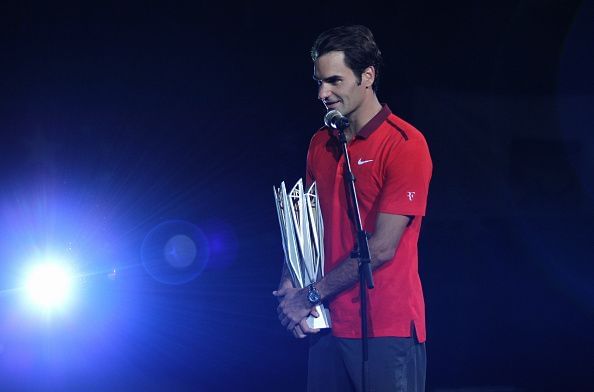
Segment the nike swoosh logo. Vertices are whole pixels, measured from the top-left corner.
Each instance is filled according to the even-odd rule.
[[[360,157],[357,163],[359,164],[357,165],[361,165],[371,162],[373,162],[373,160],[362,160]]]

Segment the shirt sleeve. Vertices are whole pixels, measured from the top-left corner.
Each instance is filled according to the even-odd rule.
[[[306,165],[305,188],[308,189],[315,180],[315,177],[313,171],[313,157],[315,146],[316,134],[311,138],[307,153],[306,161]]]
[[[311,173],[310,159],[311,149],[310,149],[307,154],[306,165],[305,187],[308,188],[313,182],[315,180],[312,171]]]
[[[383,182],[378,209],[379,212],[402,215],[417,216],[425,216],[429,184],[432,172],[432,163],[426,142],[422,137],[408,140],[402,140],[389,150],[383,172]]]

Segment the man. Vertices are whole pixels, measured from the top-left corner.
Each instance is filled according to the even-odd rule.
[[[345,131],[355,183],[363,229],[372,235],[368,240],[375,288],[368,291],[368,337],[369,351],[367,385],[368,391],[423,391],[425,383],[425,321],[423,296],[418,271],[417,243],[425,210],[432,165],[426,141],[419,131],[392,113],[388,107],[380,103],[376,94],[381,61],[381,54],[369,29],[363,26],[341,26],[324,32],[316,39],[311,52],[314,63],[314,78],[318,84],[318,97],[328,110],[337,110],[349,119],[350,125]],[[307,183],[316,182],[324,224],[325,276],[308,288],[294,289],[285,267],[278,290],[273,293],[279,299],[278,314],[282,325],[299,338],[311,335],[308,369],[308,391],[345,391],[362,389],[361,329],[358,260],[350,256],[356,245],[356,228],[353,223],[345,177],[345,163],[336,131],[323,126],[312,138],[307,155]],[[305,320],[311,314],[317,316],[313,307],[321,301],[329,306],[332,323],[331,333],[310,329]]]

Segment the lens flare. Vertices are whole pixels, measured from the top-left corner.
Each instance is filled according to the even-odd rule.
[[[180,220],[174,220],[161,223],[149,232],[143,242],[141,249],[141,259],[146,270],[154,279],[167,284],[183,284],[191,281],[199,276],[205,268],[208,262],[210,253],[208,241],[204,233],[194,224]]]
[[[25,287],[28,298],[32,304],[45,310],[49,310],[61,307],[68,302],[72,290],[73,282],[71,271],[65,264],[50,262],[36,265],[31,269],[27,277]]]

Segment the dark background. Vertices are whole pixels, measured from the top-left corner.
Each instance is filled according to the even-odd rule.
[[[279,325],[271,292],[277,284],[283,255],[271,186],[302,178],[308,139],[321,124],[324,111],[317,98],[308,51],[316,35],[330,26],[360,22],[372,28],[387,63],[378,96],[396,113],[424,132],[435,163],[428,208],[420,241],[420,268],[426,296],[428,331],[428,391],[585,391],[594,385],[593,183],[594,2],[553,0],[503,1],[302,2],[223,2],[3,3],[0,7],[0,273],[0,390],[304,391],[307,342],[292,339]],[[75,312],[42,318],[19,310],[18,272],[26,252],[41,253],[50,248],[67,251],[85,276]],[[187,282],[176,285],[147,273],[140,250],[151,230],[173,220],[192,222],[204,232],[210,252],[207,266]]]

